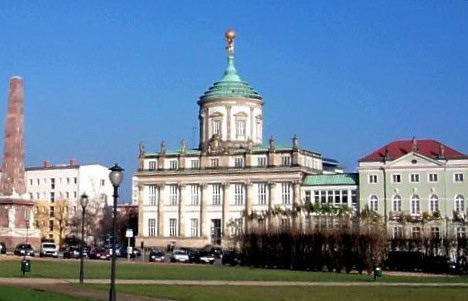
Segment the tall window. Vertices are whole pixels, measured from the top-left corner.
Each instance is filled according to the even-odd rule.
[[[51,192],[50,195],[50,200],[53,204],[55,200],[55,192]]]
[[[219,159],[217,158],[213,158],[210,160],[210,164],[212,168],[215,168],[219,166]]]
[[[51,189],[55,189],[55,178],[51,178]]]
[[[410,182],[416,183],[419,182],[419,174],[410,174]]]
[[[258,140],[260,140],[262,136],[262,124],[261,120],[257,120],[256,123],[256,136]]]
[[[465,210],[465,206],[464,197],[461,195],[457,195],[455,198],[455,210],[458,212],[464,212]]]
[[[287,155],[283,155],[282,157],[281,155],[281,164],[284,166],[290,166],[291,164],[291,156]]]
[[[291,204],[291,184],[289,183],[282,183],[281,186],[281,191],[282,203],[285,204]]]
[[[369,175],[369,183],[374,184],[378,183],[377,182],[377,175]]]
[[[306,190],[305,193],[305,205],[307,206],[311,205],[311,192],[310,190]]]
[[[212,187],[212,204],[215,205],[220,205],[221,203],[221,184],[213,184]]]
[[[246,136],[246,121],[244,120],[236,120],[236,139],[243,138]]]
[[[176,237],[177,235],[177,219],[173,218],[169,219],[169,236],[172,237]]]
[[[413,195],[411,198],[411,214],[414,215],[419,215],[420,213],[420,199],[418,195]]]
[[[430,211],[433,212],[437,212],[439,209],[439,205],[438,196],[436,195],[431,195],[430,198]]]
[[[357,194],[357,190],[352,190],[351,193],[351,200],[353,209],[358,209]]]
[[[399,174],[393,174],[392,177],[393,183],[400,183],[401,181],[401,175]]]
[[[190,185],[190,190],[191,194],[190,198],[191,202],[191,205],[199,205],[199,186],[197,185]]]
[[[463,173],[455,173],[454,176],[454,181],[457,182],[463,182]]]
[[[222,121],[220,120],[213,120],[213,134],[219,135],[218,136],[218,137],[222,138]]]
[[[378,211],[378,200],[377,196],[373,195],[372,195],[369,200],[369,209],[373,211]]]
[[[178,186],[176,185],[169,185],[169,205],[177,205],[178,203]]]
[[[49,220],[49,230],[50,232],[54,231],[54,221],[53,220]]]
[[[441,238],[440,237],[440,232],[439,227],[431,227],[431,237],[435,239]]]
[[[395,195],[393,198],[393,211],[398,212],[402,211],[401,210],[401,197],[399,195]]]
[[[466,238],[466,232],[465,227],[457,227],[457,237],[458,239],[462,239]]]
[[[149,185],[148,188],[148,202],[150,206],[155,206],[157,202],[157,186],[155,185]]]
[[[148,219],[148,236],[151,237],[155,237],[156,235],[156,219],[152,218]]]
[[[403,228],[399,226],[397,226],[393,228],[393,238],[402,238],[403,236]]]
[[[242,184],[235,184],[234,187],[234,204],[237,205],[243,205],[244,201],[244,185]]]
[[[415,239],[420,239],[421,237],[421,228],[419,227],[413,227],[412,230],[412,238]]]
[[[235,167],[244,167],[244,158],[240,157],[241,158],[237,158],[233,159],[235,160],[234,162]]]
[[[178,160],[170,160],[170,164],[169,168],[173,170],[177,169],[178,167]]]
[[[258,185],[257,183],[258,191],[258,204],[261,205],[266,205],[267,203],[267,184],[263,183],[259,183]]]
[[[54,206],[50,206],[50,212],[49,210],[50,216],[50,217],[54,217],[55,210]]]
[[[234,222],[234,231],[233,235],[236,236],[238,236],[242,234],[242,227],[243,223],[242,218],[236,218]]]
[[[191,237],[198,237],[198,219],[196,218],[192,218],[191,221]]]
[[[263,157],[257,157],[257,165],[260,166],[266,166],[267,164],[267,160],[266,156],[261,156]]]
[[[199,160],[197,159],[193,159],[189,162],[191,162],[191,167],[192,169],[199,168]]]
[[[149,162],[149,170],[156,170],[157,168],[157,161],[153,160],[152,160],[150,161]]]
[[[429,174],[429,182],[438,182],[438,174]]]

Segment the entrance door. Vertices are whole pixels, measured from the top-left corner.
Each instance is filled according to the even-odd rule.
[[[211,222],[211,241],[213,244],[220,245],[221,243],[221,219],[212,219]]]

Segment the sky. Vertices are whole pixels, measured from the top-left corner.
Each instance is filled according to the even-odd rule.
[[[355,171],[358,159],[392,140],[433,138],[468,154],[468,0],[385,1],[376,0],[270,1],[16,1],[0,0],[0,100],[0,118],[5,119],[10,76],[21,75],[25,82],[25,141],[27,166],[40,166],[45,159],[54,164],[66,163],[73,157],[81,164],[98,163],[109,166],[116,162],[125,168],[125,179],[122,185],[121,200],[130,201],[131,177],[137,170],[138,143],[142,141],[147,151],[156,151],[164,139],[169,149],[179,148],[180,139],[186,139],[192,147],[198,144],[198,97],[221,77],[226,65],[224,33],[228,27],[236,30],[236,67],[240,75],[264,97],[264,143],[273,134],[278,144],[291,143],[291,137],[297,133],[302,147],[338,160],[349,171]],[[0,133],[4,132],[5,121],[0,121]]]

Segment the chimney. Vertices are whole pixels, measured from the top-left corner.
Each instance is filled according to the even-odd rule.
[[[77,164],[77,162],[75,158],[71,158],[69,162],[69,165],[72,166],[76,166]]]
[[[50,168],[51,166],[51,165],[50,161],[46,160],[43,162],[43,167],[46,168]]]

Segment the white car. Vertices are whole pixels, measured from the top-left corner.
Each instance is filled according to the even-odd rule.
[[[41,257],[52,257],[57,258],[58,256],[58,248],[54,243],[46,242],[45,242],[41,244],[40,258]]]
[[[177,249],[175,250],[174,250],[170,260],[172,261],[170,262],[189,262],[189,257],[186,251],[184,250]]]

